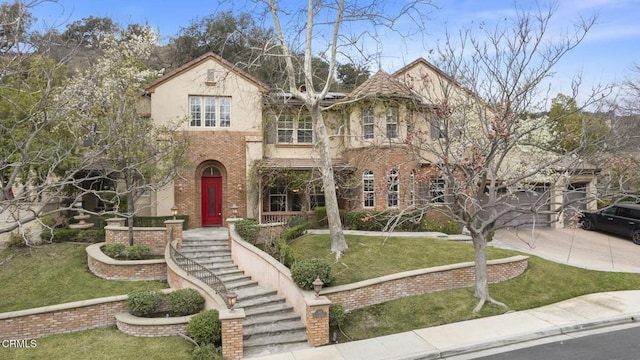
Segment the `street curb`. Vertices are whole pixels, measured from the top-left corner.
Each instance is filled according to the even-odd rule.
[[[555,326],[548,329],[527,333],[520,334],[512,337],[488,341],[447,349],[426,351],[421,353],[394,359],[401,360],[426,360],[445,359],[449,357],[467,354],[484,350],[494,349],[500,347],[542,339],[555,336],[574,333],[636,322],[640,322],[640,313],[617,315],[594,321],[589,321],[563,326]]]

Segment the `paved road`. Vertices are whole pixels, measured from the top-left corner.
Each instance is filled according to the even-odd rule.
[[[545,339],[542,344],[531,346],[524,344],[519,346],[530,346],[516,350],[498,353],[494,355],[484,356],[483,353],[501,351],[499,349],[484,351],[477,354],[448,358],[450,360],[530,360],[550,359],[557,360],[638,360],[640,356],[640,327],[637,323],[632,326],[627,325],[611,329],[604,329],[569,335],[565,335],[555,338]]]
[[[609,271],[632,272],[640,273],[640,246],[633,243],[630,239],[610,234],[593,231],[587,231],[579,228],[573,229],[561,229],[539,228],[534,231],[524,228],[498,231],[494,239],[494,246],[509,248],[525,252],[558,262],[579,267]]]

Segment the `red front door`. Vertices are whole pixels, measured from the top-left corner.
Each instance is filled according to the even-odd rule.
[[[202,187],[201,207],[202,209],[202,226],[222,226],[222,177],[217,176],[215,177],[201,177]]]

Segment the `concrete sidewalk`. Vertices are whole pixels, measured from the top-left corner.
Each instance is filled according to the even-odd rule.
[[[553,336],[620,324],[636,322],[640,315],[640,291],[621,291],[591,294],[535,309],[509,313],[502,315],[449,324],[381,337],[326,346],[261,357],[254,357],[251,359],[270,360],[365,360],[440,359],[471,352]]]

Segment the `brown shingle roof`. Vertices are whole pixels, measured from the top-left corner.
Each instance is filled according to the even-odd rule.
[[[384,97],[397,97],[412,98],[416,96],[410,89],[399,81],[383,71],[379,71],[355,89],[350,93],[348,94],[347,98],[354,99]]]

